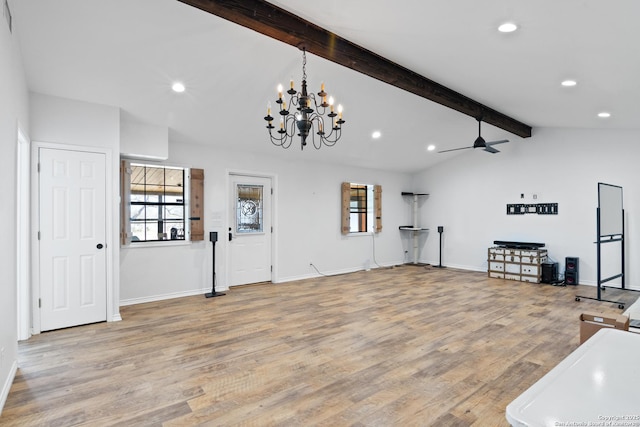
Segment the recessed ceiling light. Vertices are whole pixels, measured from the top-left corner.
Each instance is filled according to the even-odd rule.
[[[600,112],[599,114],[598,112],[598,117],[603,118],[608,118],[612,115],[608,112]]]
[[[574,80],[565,80],[561,82],[561,85],[565,87],[570,87],[578,85],[576,84],[578,83]]]
[[[372,136],[373,139],[377,139],[381,137],[381,132],[379,131],[374,131],[371,136]]]
[[[509,22],[501,24],[498,28],[498,31],[505,33],[508,33],[516,31],[518,27],[517,26],[516,24]]]
[[[436,147],[434,147],[436,146],[432,144],[428,146],[427,149],[429,151],[434,151]]]
[[[172,90],[175,92],[180,93],[184,92],[185,90],[186,89],[184,84],[180,82],[174,82],[172,86]]]

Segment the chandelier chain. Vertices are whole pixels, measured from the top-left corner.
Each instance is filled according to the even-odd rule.
[[[306,81],[307,78],[306,73],[306,50],[307,49],[303,48],[303,73],[302,80]]]

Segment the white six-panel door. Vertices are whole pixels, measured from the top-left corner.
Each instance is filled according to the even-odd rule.
[[[106,286],[106,220],[105,216],[106,198],[105,154],[100,153],[44,148],[39,148],[39,233],[40,330],[45,331],[106,320],[107,309]]]

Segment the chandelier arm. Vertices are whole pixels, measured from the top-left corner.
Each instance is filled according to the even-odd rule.
[[[321,148],[322,144],[322,136],[318,134],[320,142],[316,142],[316,134],[313,132],[311,132],[312,140],[313,147],[317,150],[318,150]]]
[[[328,109],[321,104],[316,104],[316,110],[319,115],[323,116],[326,114],[327,110]]]
[[[286,134],[282,134],[284,135],[280,137],[274,137],[272,133],[271,132],[269,133],[271,141],[273,145],[281,147],[285,149],[289,148],[291,144],[292,140],[292,138],[286,138]]]
[[[289,114],[290,115],[285,116],[282,132],[280,130],[276,131],[280,136],[274,136],[271,128],[269,131],[271,141],[274,145],[279,146],[286,149],[290,147],[293,141],[295,134],[295,119],[293,115]],[[291,128],[291,132],[289,132],[289,127]]]
[[[300,95],[301,94],[298,93],[290,95],[289,104],[289,105],[297,107],[300,107]]]
[[[309,133],[311,137],[313,147],[317,150],[321,148],[322,144],[322,135],[320,134],[320,130],[322,121],[322,117],[315,112],[308,114],[307,119],[311,125]],[[319,138],[319,141],[316,140],[316,134]]]
[[[324,134],[323,137],[322,135],[325,145],[329,146],[333,146],[340,139],[341,135],[341,127],[337,126],[333,126],[328,134]]]
[[[270,138],[273,145],[279,146],[283,148],[289,148],[293,139],[290,137],[285,133],[280,134],[280,136],[274,136],[270,131]]]
[[[314,104],[316,111],[320,106],[317,101],[316,97],[314,93],[308,93],[307,96],[312,101],[313,106]]]
[[[317,132],[313,132],[312,139],[313,144],[314,148],[319,149],[324,145],[328,147],[333,147],[340,138],[341,134],[341,127],[331,127],[329,134],[324,133],[324,129],[327,129],[324,125],[324,118],[321,114],[314,113],[310,119],[313,124],[316,129],[317,127]],[[315,135],[318,135],[318,140],[316,141]]]
[[[333,117],[330,117],[330,126],[326,127],[324,127],[325,131],[324,135],[323,135],[325,139],[327,139],[334,135],[334,130],[335,132],[336,128],[335,122]],[[328,129],[328,134],[327,132]]]
[[[323,141],[325,145],[330,147],[336,144],[339,139],[340,139],[341,135],[341,129],[335,130],[335,134],[333,131],[328,135],[325,137],[323,137]],[[330,138],[333,134],[334,138]]]

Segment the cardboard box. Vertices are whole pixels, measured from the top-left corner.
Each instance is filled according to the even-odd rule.
[[[607,327],[628,331],[629,329],[629,317],[624,315],[610,316],[601,314],[587,313],[580,314],[580,344],[584,343],[589,338],[596,333],[599,329]]]

